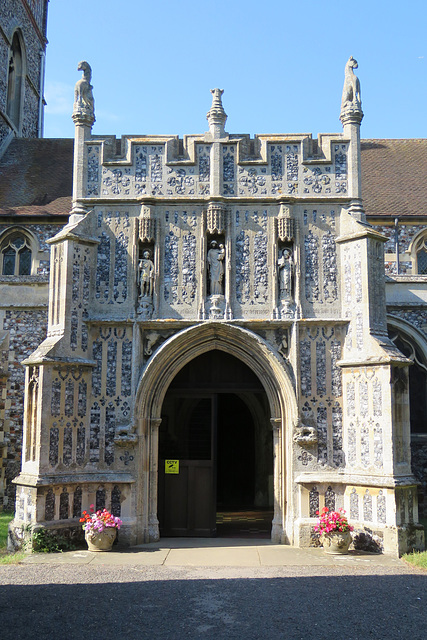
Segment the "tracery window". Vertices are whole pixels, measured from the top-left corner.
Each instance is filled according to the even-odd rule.
[[[417,252],[417,273],[420,275],[427,275],[427,238],[424,237],[423,241],[419,248]]]
[[[30,275],[32,263],[32,252],[30,243],[28,239],[23,233],[16,232],[7,236],[3,241],[1,247],[2,275]]]

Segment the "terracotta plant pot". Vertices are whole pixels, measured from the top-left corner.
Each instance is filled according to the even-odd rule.
[[[85,539],[88,546],[88,550],[94,552],[104,552],[111,551],[117,533],[117,529],[112,527],[108,527],[101,532],[93,531],[85,532]]]
[[[334,532],[326,533],[322,535],[323,548],[325,553],[334,555],[343,554],[348,554],[348,550],[352,540],[351,531],[347,531],[345,532]]]

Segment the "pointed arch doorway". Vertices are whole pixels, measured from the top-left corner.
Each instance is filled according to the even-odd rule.
[[[298,410],[292,375],[286,362],[263,338],[246,328],[219,321],[208,321],[182,330],[167,339],[152,356],[142,372],[135,399],[135,415],[140,454],[137,459],[137,481],[135,487],[135,539],[137,543],[157,541],[160,537],[158,513],[159,447],[159,432],[162,421],[161,417],[164,400],[170,386],[176,376],[186,365],[199,356],[213,350],[217,350],[233,356],[247,366],[262,383],[268,399],[269,419],[273,436],[273,474],[274,514],[271,530],[271,541],[292,543],[293,533],[294,494],[292,484],[291,450],[293,425],[298,421]]]
[[[270,535],[273,516],[273,441],[268,399],[262,383],[253,371],[238,358],[221,350],[210,350],[187,363],[173,379],[166,393],[162,407],[159,437],[158,513],[160,536]]]

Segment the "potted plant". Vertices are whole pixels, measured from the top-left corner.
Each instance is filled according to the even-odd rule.
[[[352,539],[351,534],[353,527],[349,524],[345,514],[345,509],[340,509],[337,511],[331,511],[325,506],[321,512],[316,512],[319,517],[318,522],[314,528],[319,535],[322,541],[325,553],[330,554],[347,554]]]
[[[95,512],[93,503],[90,507],[90,513],[84,511],[80,520],[82,527],[85,532],[85,537],[89,551],[99,552],[102,551],[111,551],[113,543],[116,537],[117,532],[123,521],[119,518],[114,516],[104,508]]]

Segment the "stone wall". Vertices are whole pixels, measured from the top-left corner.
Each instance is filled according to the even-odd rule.
[[[399,270],[400,274],[411,274],[416,275],[416,265],[414,265],[409,252],[410,246],[415,236],[426,227],[424,224],[409,224],[399,223],[398,228],[399,256]],[[396,246],[395,242],[396,236],[394,224],[385,225],[387,224],[379,225],[374,223],[375,229],[388,238],[384,246],[385,258],[385,270],[386,274],[391,276],[397,274],[396,255]]]
[[[24,224],[22,225],[37,238],[39,253],[35,247],[32,259],[35,264],[34,275],[24,276],[1,276],[0,323],[0,387],[1,391],[0,412],[0,504],[13,505],[14,485],[10,482],[19,472],[21,462],[25,370],[21,362],[33,352],[46,336],[47,324],[48,275],[49,269],[49,247],[47,240],[61,230],[62,225],[54,224]],[[8,230],[12,231],[14,226],[7,224],[0,224],[0,234]]]
[[[6,455],[3,459],[3,465],[6,483],[4,506],[13,504],[15,490],[11,480],[19,473],[21,462],[23,417],[25,371],[21,362],[33,352],[46,336],[47,320],[47,310],[41,309],[27,310],[6,310],[3,321],[2,330],[8,332],[9,339],[8,368],[8,375],[2,390],[2,402],[0,410],[4,421],[4,440]]]

